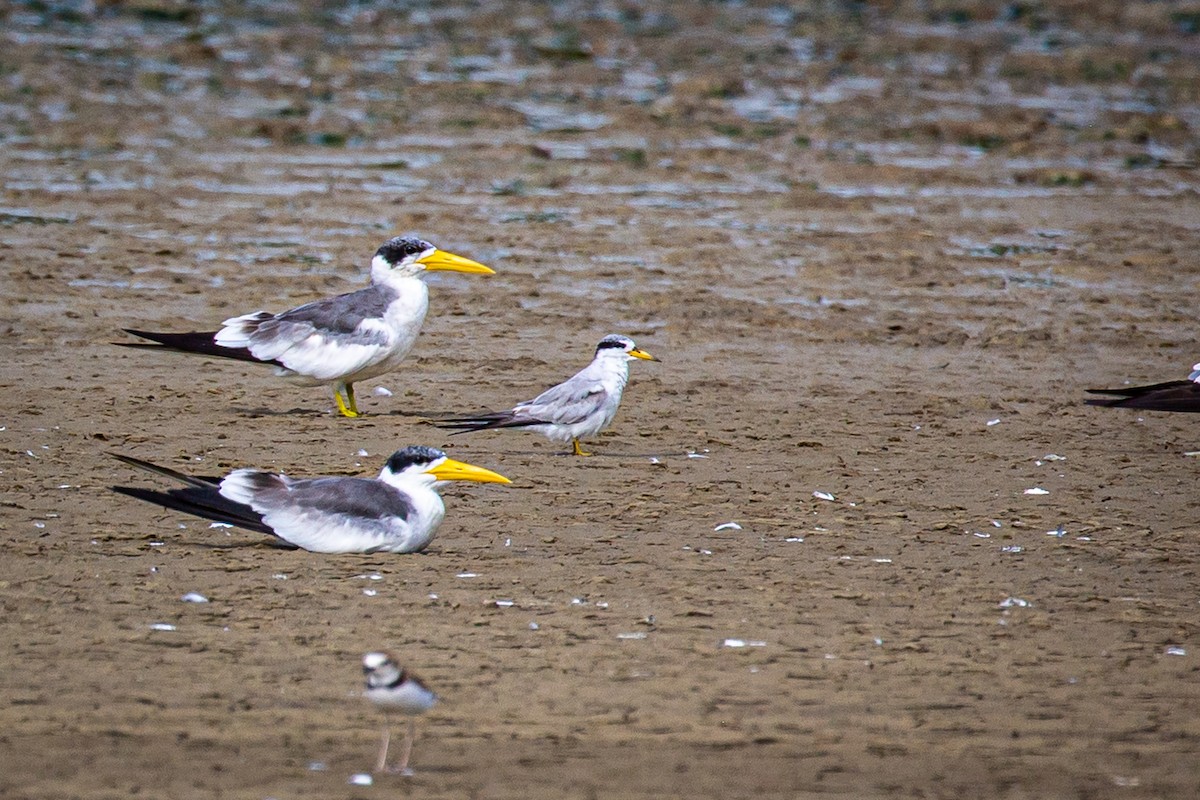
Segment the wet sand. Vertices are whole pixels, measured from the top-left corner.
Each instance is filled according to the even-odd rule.
[[[1197,431],[1193,417],[1084,407],[1085,388],[1183,378],[1195,360],[1200,52],[1193,9],[1181,3],[1028,4],[997,18],[986,5],[795,12],[759,5],[457,9],[321,12],[301,4],[228,15],[154,2],[87,9],[14,7],[3,13],[1,264],[5,272],[0,589],[0,794],[11,798],[222,797],[1191,797],[1199,783]],[[108,492],[110,484],[164,486],[109,459],[110,450],[209,475],[254,465],[300,474],[375,474],[393,449],[420,442],[507,474],[515,484],[448,488],[446,520],[428,551],[416,556],[325,556],[272,549],[255,533],[218,528]],[[404,368],[358,387],[363,419],[339,419],[327,390],[292,386],[248,365],[118,349],[122,327],[191,331],[258,308],[277,310],[365,284],[368,258],[387,236],[410,231],[495,268],[497,276],[432,276],[430,318]],[[628,333],[663,363],[635,363],[619,419],[582,460],[535,435],[507,432],[448,437],[424,417],[512,405],[579,369],[607,332]],[[411,777],[376,775],[373,787],[347,784],[372,766],[381,718],[360,696],[362,653],[391,648],[444,698],[419,724]]]

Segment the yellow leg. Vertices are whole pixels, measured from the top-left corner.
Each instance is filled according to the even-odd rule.
[[[340,414],[345,417],[358,417],[359,413],[355,405],[353,391],[350,385],[337,384],[334,388],[335,394],[335,400]],[[346,394],[346,400],[343,399],[343,390]]]
[[[581,447],[578,439],[573,439],[573,454],[577,456],[590,456],[593,454],[583,450]]]

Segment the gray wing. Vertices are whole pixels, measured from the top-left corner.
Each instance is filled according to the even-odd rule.
[[[568,425],[579,423],[600,412],[609,401],[609,393],[601,382],[576,376],[547,390],[529,402],[521,404],[513,409],[514,415],[518,418],[528,417],[557,424]]]
[[[266,344],[268,340],[279,339],[297,342],[315,333],[335,339],[341,344],[361,344],[374,345],[387,343],[387,335],[378,328],[362,325],[364,321],[382,318],[396,293],[383,287],[372,286],[355,292],[312,302],[282,313],[260,324],[253,335],[254,344]]]
[[[317,552],[373,552],[407,534],[416,511],[410,499],[396,488],[372,479],[333,477],[296,481],[255,492],[251,505],[281,538],[304,549]]]

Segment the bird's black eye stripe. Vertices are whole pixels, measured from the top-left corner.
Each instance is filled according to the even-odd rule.
[[[442,451],[435,448],[424,446],[410,446],[396,452],[388,459],[387,466],[392,473],[398,473],[415,465],[428,465],[439,459],[444,458],[446,454]]]
[[[608,349],[620,349],[624,350],[626,347],[626,342],[618,339],[604,339],[597,345],[597,350]]]
[[[433,247],[430,243],[415,237],[395,237],[382,245],[375,254],[382,257],[390,263],[397,263],[411,256],[419,254]]]

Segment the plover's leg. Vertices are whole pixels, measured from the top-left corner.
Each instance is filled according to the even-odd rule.
[[[390,741],[390,726],[384,726],[382,733],[381,743],[376,766],[376,772],[384,772],[386,769],[387,758]]]
[[[408,768],[408,764],[412,749],[415,731],[415,722],[410,716],[408,723],[405,738],[403,744],[402,755],[398,766],[392,769],[393,772],[397,772],[403,775],[413,775],[412,770]]]

